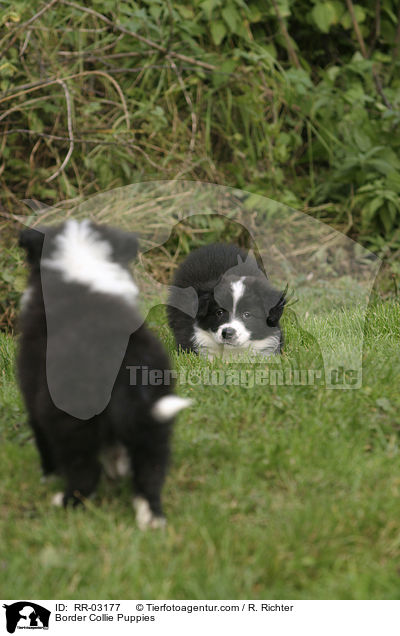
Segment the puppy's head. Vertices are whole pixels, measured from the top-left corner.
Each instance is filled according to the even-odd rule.
[[[96,224],[86,220],[80,222],[72,219],[60,225],[34,228],[26,228],[20,232],[19,245],[26,251],[29,264],[35,269],[39,266],[41,258],[51,260],[59,257],[61,252],[68,255],[70,259],[74,254],[76,258],[82,252],[126,266],[136,257],[138,249],[138,240],[136,235],[110,226]]]
[[[199,291],[199,306],[196,320],[198,328],[207,333],[207,337],[211,337],[216,344],[234,348],[253,348],[260,351],[271,348],[274,340],[274,347],[278,348],[277,332],[279,331],[279,320],[284,310],[286,291],[276,290],[261,272],[258,276],[237,276],[229,274],[224,275],[212,290]]]

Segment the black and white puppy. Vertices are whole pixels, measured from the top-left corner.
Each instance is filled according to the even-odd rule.
[[[283,337],[279,322],[284,308],[286,290],[282,291],[277,290],[272,286],[254,258],[237,246],[229,244],[212,244],[200,248],[192,252],[177,269],[170,292],[168,303],[168,317],[170,326],[173,331],[178,349],[204,354],[211,359],[217,356],[228,358],[240,353],[260,354],[265,357],[282,352]],[[188,305],[185,312],[185,305],[182,301],[182,291],[191,287],[196,291],[198,301],[197,312]]]
[[[19,379],[45,475],[54,472],[62,474],[66,483],[64,492],[56,495],[52,503],[66,506],[70,502],[75,505],[94,492],[103,468],[113,477],[131,473],[135,494],[133,502],[139,527],[159,527],[165,523],[161,502],[161,492],[167,468],[173,417],[190,402],[173,394],[169,383],[150,383],[143,380],[143,370],[162,372],[170,368],[169,360],[160,342],[144,325],[137,304],[138,290],[127,265],[136,255],[138,243],[135,235],[87,221],[68,220],[61,226],[22,230],[19,244],[26,250],[30,269],[29,283],[22,299],[18,364]]]

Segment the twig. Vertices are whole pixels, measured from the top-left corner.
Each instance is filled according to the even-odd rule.
[[[97,50],[79,51],[58,51],[57,54],[64,57],[82,57],[87,58],[86,61],[90,61],[91,56],[93,56],[93,59],[98,59],[98,57],[94,57],[94,53],[99,52],[105,49],[95,49]],[[155,55],[153,50],[148,51],[126,52],[108,54],[106,59],[112,59],[130,57],[141,57],[147,55]]]
[[[381,29],[381,0],[376,0],[375,13],[375,27],[373,37],[369,49],[368,57],[371,57],[373,51],[376,43],[380,35]]]
[[[105,51],[113,48],[124,36],[124,34],[120,34],[114,41],[104,46],[99,48],[82,51],[57,51],[57,55],[65,56],[80,57],[80,56],[85,57],[99,53],[101,53]],[[111,53],[108,57],[114,57]],[[138,53],[135,55],[139,55]],[[116,55],[122,55],[118,54]],[[122,54],[123,55],[127,54]]]
[[[32,29],[28,29],[25,39],[21,48],[20,49],[19,56],[21,57],[23,56],[28,45],[32,34]]]
[[[366,49],[364,40],[356,18],[353,5],[352,0],[346,0],[346,2],[353,24],[354,29],[360,48],[362,55],[367,60],[368,56]],[[378,74],[375,68],[372,68],[372,74],[377,91],[387,108],[392,109],[393,107],[384,94],[382,85]]]
[[[372,73],[375,84],[377,90],[387,108],[392,110],[393,106],[389,101],[386,96],[383,90],[382,84],[379,76],[375,68],[373,68]]]
[[[69,149],[65,158],[61,165],[54,174],[46,179],[47,184],[48,183],[54,180],[64,169],[68,163],[73,151],[74,147],[74,140],[72,124],[72,115],[71,100],[67,85],[63,80],[59,79],[57,81],[63,88],[65,94],[67,109],[67,119],[69,138],[70,146],[69,144]]]
[[[153,162],[147,153],[139,146],[130,142],[116,141],[104,141],[100,139],[93,139],[81,138],[74,136],[74,143],[100,145],[125,147],[129,150],[135,150],[141,153],[150,164],[158,170],[162,169],[161,168],[160,164]],[[70,141],[70,137],[64,137],[60,136],[27,129],[17,128],[2,133],[3,137],[13,134],[26,134],[34,136],[34,135],[51,140],[58,141]],[[166,172],[172,172],[172,169],[162,168]]]
[[[397,298],[399,294],[397,293],[399,292],[395,273],[392,273],[391,275],[393,282],[395,293],[396,298]]]
[[[128,131],[130,128],[130,118],[128,109],[124,94],[121,88],[116,80],[110,75],[104,71],[92,71],[92,72],[105,77],[111,82],[117,91],[120,97],[122,104],[125,116]],[[87,72],[83,72],[83,74]]]
[[[289,56],[296,68],[300,69],[301,67],[296,53],[291,42],[290,37],[288,32],[284,21],[281,14],[276,0],[272,0],[272,4],[273,4],[276,15],[279,22],[282,34],[285,40]]]
[[[98,75],[106,77],[113,85],[116,89],[120,97],[126,120],[128,129],[130,128],[130,121],[129,114],[125,98],[121,88],[114,78],[104,71],[93,70],[91,71],[84,71],[62,78],[61,81],[65,81],[90,75]],[[52,79],[54,78],[19,87],[19,92],[8,95],[0,99],[0,104],[11,99],[24,95],[33,91],[56,83],[60,83],[60,78]]]
[[[13,112],[21,110],[27,110],[29,106],[38,103],[36,102],[44,101],[48,100],[52,98],[52,96],[40,96],[26,101],[22,104],[18,104],[4,111],[0,116],[0,122]]]
[[[31,17],[30,19],[18,26],[12,38],[1,52],[0,57],[5,54],[5,53],[14,43],[18,35],[21,30],[25,29],[40,17],[57,2],[60,0],[50,0],[50,2],[44,6],[41,10]]]
[[[186,101],[189,107],[191,113],[192,127],[192,131],[190,145],[189,147],[191,152],[193,152],[195,145],[195,141],[197,129],[197,119],[196,115],[190,95],[186,90],[184,82],[180,73],[176,65],[173,60],[169,58],[170,63],[176,74],[183,93]]]
[[[155,49],[161,52],[198,66],[211,70],[215,70],[215,66],[199,60],[171,51],[155,42],[145,37],[131,31],[121,25],[117,24],[102,14],[92,9],[77,4],[68,0],[61,0],[63,4],[74,7],[76,9],[94,16],[108,24],[109,26],[146,44],[150,47]]]
[[[357,21],[352,0],[346,0],[347,7],[351,17],[353,25],[357,40],[359,44],[363,57],[367,59],[367,53],[363,37]]]
[[[3,92],[4,97],[0,98],[0,103],[21,95],[37,88],[52,84],[56,81],[56,78],[48,78],[48,79],[21,85],[9,89]],[[143,72],[149,69],[157,69],[170,68],[170,65],[164,64],[154,64],[141,67],[135,67],[131,68],[123,67],[120,68],[114,67],[107,69],[107,75],[114,73],[132,73]],[[74,79],[82,74],[101,73],[101,71],[83,71],[83,72],[62,78],[64,80]],[[221,75],[234,76],[236,74],[222,71],[215,71]],[[179,70],[193,70],[191,65],[186,66],[181,65]],[[102,58],[98,57],[89,58],[84,61],[97,61]],[[139,55],[151,54],[151,52],[142,52],[137,54]],[[116,56],[125,56],[125,54],[116,54]],[[127,53],[126,55],[131,55],[131,53]],[[112,55],[108,55],[107,57],[112,57]],[[17,93],[14,91],[21,91]]]
[[[395,39],[394,44],[394,48],[392,53],[392,57],[393,61],[395,61],[397,57],[399,51],[400,39],[400,3],[398,9],[397,22],[397,26]]]

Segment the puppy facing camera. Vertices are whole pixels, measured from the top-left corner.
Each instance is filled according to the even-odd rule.
[[[225,244],[212,244],[200,248],[192,252],[178,268],[175,274],[168,301],[168,317],[170,326],[174,334],[178,350],[192,351],[210,358],[219,357],[227,359],[244,353],[269,357],[281,352],[283,344],[283,335],[279,322],[285,306],[287,289],[278,290],[273,287],[253,256],[235,245]],[[196,292],[198,300],[196,316],[190,315],[189,311],[182,310],[183,304],[180,298],[181,293],[186,293],[189,287]]]

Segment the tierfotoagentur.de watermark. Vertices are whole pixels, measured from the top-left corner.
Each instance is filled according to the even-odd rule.
[[[324,379],[324,371],[317,369],[294,369],[258,368],[252,365],[245,368],[210,369],[206,368],[197,370],[151,369],[146,366],[126,366],[129,373],[129,381],[131,385],[150,386],[171,385],[176,382],[182,386],[240,386],[246,388],[251,388],[255,386],[314,386],[322,383]],[[349,388],[358,382],[358,369],[347,369],[340,367],[336,369],[331,369],[330,383],[347,384]]]

